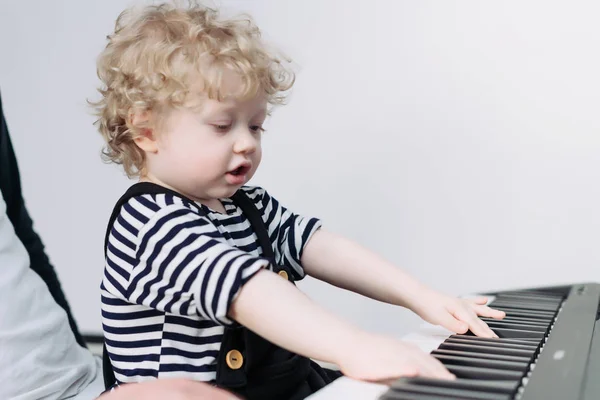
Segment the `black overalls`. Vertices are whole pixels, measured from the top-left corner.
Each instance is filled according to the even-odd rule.
[[[301,400],[330,383],[341,375],[339,372],[325,369],[307,358],[290,352],[271,343],[239,324],[231,327],[226,327],[218,356],[216,386],[232,391],[249,400]],[[231,198],[248,219],[263,251],[263,256],[271,260],[274,271],[284,278],[292,280],[292,274],[288,267],[275,265],[272,245],[260,212],[242,190],[238,190]],[[158,185],[145,182],[133,185],[118,201],[110,218],[105,239],[105,252],[107,247],[110,230],[122,207],[130,198],[145,194],[169,194],[183,199],[193,205],[197,204],[178,193]],[[104,380],[106,388],[113,386],[116,381],[105,346],[103,357]]]

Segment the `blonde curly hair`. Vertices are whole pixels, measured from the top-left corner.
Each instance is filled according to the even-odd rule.
[[[166,4],[146,6],[141,9],[130,8],[119,15],[113,33],[107,37],[108,43],[97,60],[97,72],[103,86],[98,89],[102,97],[98,102],[90,101],[99,119],[95,122],[106,144],[103,150],[103,157],[106,161],[121,164],[129,178],[144,174],[145,154],[133,141],[146,129],[155,128],[160,121],[155,118],[149,121],[134,124],[133,115],[149,111],[154,116],[169,108],[192,107],[199,94],[193,90],[201,86],[203,95],[221,101],[228,93],[223,93],[223,72],[231,71],[241,78],[240,90],[232,95],[242,98],[248,98],[263,92],[271,105],[284,104],[287,92],[294,84],[294,74],[283,65],[288,59],[269,50],[261,39],[261,32],[249,16],[230,19],[221,19],[217,10],[200,5],[193,0],[185,6]]]

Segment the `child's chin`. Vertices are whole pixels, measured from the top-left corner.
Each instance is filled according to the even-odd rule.
[[[215,198],[229,198],[234,195],[237,191],[242,185],[228,185],[228,187],[223,189],[219,190],[218,194],[216,194]]]

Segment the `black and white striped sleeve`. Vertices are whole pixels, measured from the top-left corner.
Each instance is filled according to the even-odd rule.
[[[209,219],[180,204],[175,204],[158,210],[139,231],[139,244],[136,252],[137,264],[133,269],[128,282],[127,293],[128,300],[136,304],[141,304],[162,311],[182,315],[199,315],[223,325],[229,325],[233,323],[227,316],[230,305],[242,286],[260,269],[268,266],[268,260],[252,255],[226,243],[221,234]]]
[[[259,187],[254,188],[248,188],[247,194],[253,199],[258,208],[262,209],[263,219],[267,227],[272,244],[273,243],[277,264],[284,265],[290,267],[295,273],[294,279],[301,279],[306,275],[300,261],[303,251],[313,234],[323,225],[319,219],[312,217],[305,217],[294,213],[279,203],[275,198],[270,196],[265,190]]]

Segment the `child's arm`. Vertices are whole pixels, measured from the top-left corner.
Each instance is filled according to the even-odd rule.
[[[487,325],[476,316],[484,316],[501,319],[505,313],[487,307],[485,298],[470,300],[459,299],[444,295],[426,287],[392,264],[365,248],[345,238],[321,229],[314,234],[306,246],[301,257],[301,262],[307,274],[336,286],[385,302],[406,307],[412,310],[428,322],[441,325],[455,332],[464,333],[469,329],[477,335],[487,337],[496,336]]]
[[[114,390],[105,392],[95,400],[130,400],[134,399],[155,400],[173,399],[174,400],[198,400],[202,399],[221,400],[240,400],[238,397],[223,389],[218,388],[208,383],[179,378],[172,379],[158,379],[136,383],[132,383],[121,385]]]
[[[413,346],[391,338],[367,333],[337,318],[308,299],[305,295],[286,280],[269,271],[262,270],[246,283],[233,301],[228,316],[261,336],[282,347],[301,355],[339,365],[343,373],[351,378],[375,381],[415,375],[449,379],[453,377],[440,362]]]

